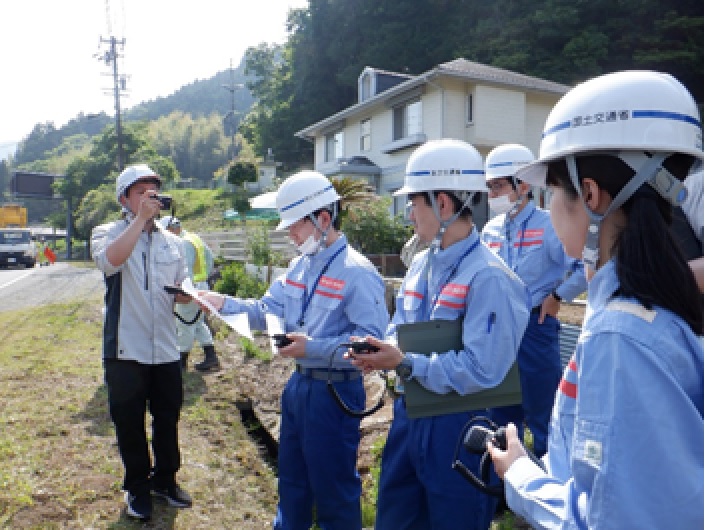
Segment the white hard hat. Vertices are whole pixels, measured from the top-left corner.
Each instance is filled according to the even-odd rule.
[[[548,116],[542,137],[538,160],[522,169],[516,174],[517,178],[534,185],[545,186],[547,163],[568,156],[586,152],[625,151],[643,152],[684,153],[703,160],[703,134],[698,109],[693,98],[683,85],[669,74],[647,71],[624,71],[599,76],[578,85],[565,94],[554,107]]]
[[[116,180],[116,197],[119,201],[121,197],[132,184],[139,180],[145,179],[156,180],[161,185],[161,177],[146,164],[140,164],[136,165],[130,166],[123,170]]]
[[[272,209],[276,208],[276,200],[277,192],[266,192],[249,199],[250,204],[251,208],[256,209],[263,208]]]
[[[486,181],[488,181],[500,178],[514,177],[518,170],[533,162],[535,158],[531,150],[523,145],[515,144],[505,144],[496,147],[490,151],[485,160],[485,175]]]
[[[331,181],[318,171],[305,170],[288,177],[279,187],[275,201],[281,220],[277,227],[278,230],[285,229],[299,220],[320,209],[329,207],[340,199]]]
[[[473,146],[463,141],[452,139],[431,140],[416,149],[410,157],[407,163],[405,174],[404,186],[392,195],[404,195],[414,193],[442,190],[451,191],[487,191],[484,175],[482,156]]]

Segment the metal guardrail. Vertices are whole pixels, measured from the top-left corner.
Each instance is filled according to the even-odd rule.
[[[574,325],[572,324],[562,323],[560,329],[559,335],[560,349],[560,355],[562,367],[566,367],[574,352],[581,329],[581,326]]]
[[[203,241],[207,244],[215,256],[219,256],[227,260],[244,262],[248,260],[247,240],[249,235],[247,230],[240,228],[235,228],[229,231],[200,233],[199,235]],[[289,239],[287,231],[268,230],[269,243],[272,250],[280,255],[287,261],[296,255],[296,249]]]

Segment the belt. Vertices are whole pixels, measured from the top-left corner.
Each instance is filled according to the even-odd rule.
[[[307,377],[317,380],[337,382],[351,381],[360,378],[362,374],[359,370],[333,370],[314,368],[305,368],[298,364],[296,366],[297,372]]]

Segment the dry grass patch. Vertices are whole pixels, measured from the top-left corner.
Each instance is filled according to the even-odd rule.
[[[153,521],[146,525],[132,522],[124,514],[121,487],[122,469],[108,412],[101,362],[101,299],[97,298],[88,301],[47,306],[36,309],[0,313],[0,439],[0,527],[23,528],[209,528],[268,528],[275,510],[276,488],[274,473],[264,462],[242,424],[235,402],[232,374],[227,372],[205,376],[190,371],[185,378],[185,400],[180,428],[183,465],[178,478],[195,499],[194,509],[178,511],[156,501]]]

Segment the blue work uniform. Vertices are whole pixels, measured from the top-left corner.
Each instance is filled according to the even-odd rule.
[[[551,223],[549,212],[536,207],[533,201],[529,201],[521,211],[513,218],[506,214],[497,216],[487,223],[480,238],[492,250],[498,254],[526,285],[531,295],[532,307],[529,323],[518,352],[518,365],[520,372],[523,400],[523,404],[493,409],[491,416],[496,423],[504,425],[511,421],[520,428],[525,422],[533,436],[533,448],[536,455],[540,457],[546,453],[548,429],[555,394],[562,372],[560,356],[559,337],[560,324],[557,318],[547,314],[542,324],[538,322],[542,303],[553,290],[563,299],[569,301],[586,290],[587,284],[582,263],[566,255]]]
[[[587,314],[574,356],[566,369],[559,387],[551,422],[548,453],[544,457],[548,475],[526,458],[516,460],[505,475],[505,489],[508,506],[535,527],[571,529],[702,529],[704,524],[704,337],[695,335],[687,324],[674,313],[657,306],[648,311],[634,299],[613,296],[619,286],[614,262],[610,261],[599,270],[590,283]]]
[[[300,256],[293,259],[286,273],[275,280],[260,300],[243,300],[227,297],[221,313],[228,314],[246,312],[252,329],[266,330],[265,314],[271,314],[283,319],[286,332],[304,332],[310,337],[306,345],[306,358],[297,359],[296,369],[287,383],[282,395],[278,473],[279,481],[279,501],[274,529],[308,530],[312,524],[312,511],[315,504],[318,526],[324,530],[361,530],[360,498],[362,489],[356,463],[359,441],[360,419],[347,415],[328,392],[326,382],[330,357],[334,353],[332,381],[341,398],[352,408],[360,410],[365,407],[365,393],[360,371],[342,357],[347,349],[337,347],[352,336],[363,337],[367,335],[382,338],[390,318],[384,299],[384,282],[375,268],[366,258],[348,245],[345,235],[341,235],[332,245],[313,256]]]
[[[468,237],[430,256],[428,249],[417,255],[410,267],[396,298],[396,311],[387,333],[388,339],[394,339],[397,324],[463,318],[463,350],[434,353],[429,356],[408,351],[413,364],[412,376],[427,389],[442,394],[452,391],[467,394],[496,386],[502,381],[515,360],[521,337],[527,324],[530,306],[526,289],[517,276],[495,255],[482,244],[475,227]],[[480,492],[451,467],[459,436],[469,419],[476,415],[487,416],[487,410],[448,414],[412,419],[407,416],[404,399],[399,397],[394,404],[394,416],[383,453],[375,530],[422,530],[488,529],[497,503],[494,498]],[[469,469],[478,469],[480,458],[461,449],[459,455]]]

